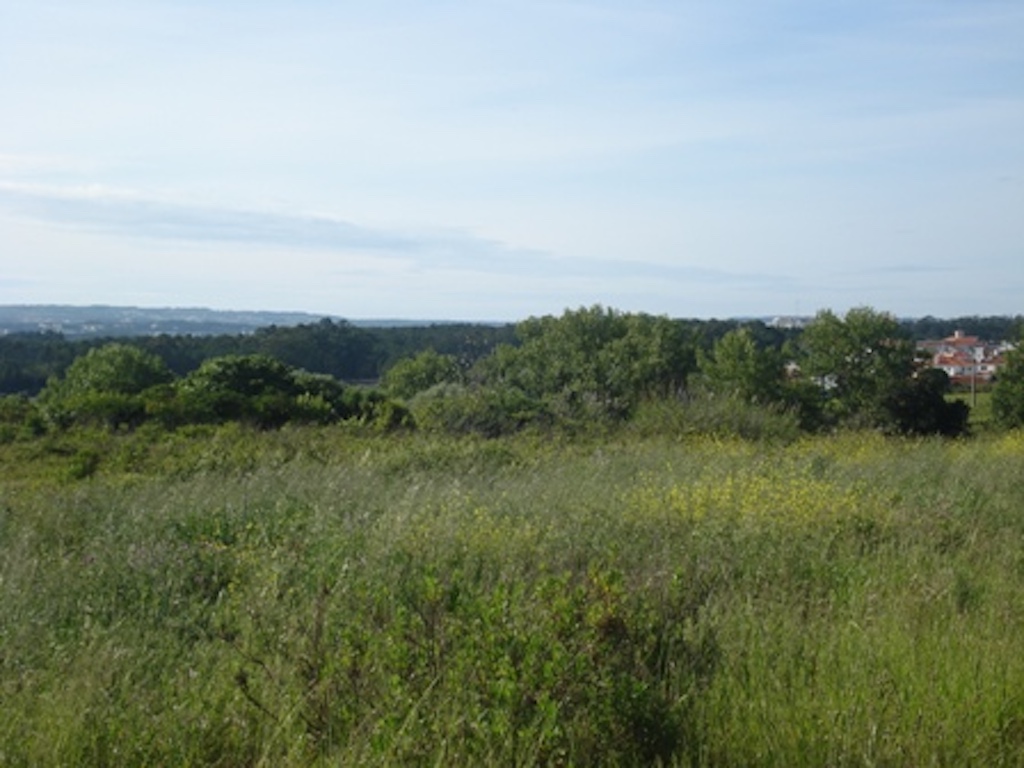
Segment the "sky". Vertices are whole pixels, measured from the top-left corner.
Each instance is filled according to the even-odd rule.
[[[382,0],[371,2],[336,0],[0,0],[0,304],[97,304],[311,312],[349,318],[510,321],[597,304],[624,311],[692,318],[804,315],[868,306],[904,317],[1024,314],[1024,4],[1018,0]]]

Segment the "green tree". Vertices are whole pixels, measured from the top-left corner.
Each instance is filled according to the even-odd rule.
[[[873,427],[890,432],[917,434],[958,434],[966,430],[967,414],[965,406],[947,403],[948,379],[931,372],[917,360],[915,346],[904,327],[892,315],[863,307],[850,310],[842,319],[830,311],[820,312],[804,332],[800,340],[803,353],[801,364],[803,372],[818,385],[824,402],[823,410],[827,421],[855,426]]]
[[[160,357],[126,344],[113,343],[90,350],[73,361],[62,378],[48,383],[46,395],[50,397],[55,391],[65,396],[91,392],[104,392],[131,395],[138,394],[150,387],[169,382],[174,377]]]
[[[667,318],[638,314],[624,314],[598,306],[565,312],[561,317],[548,316],[524,320],[516,328],[520,346],[499,345],[492,355],[475,368],[476,375],[488,385],[521,390],[529,399],[543,401],[551,412],[564,417],[627,416],[641,399],[647,396],[672,392],[682,387],[694,364],[693,348],[680,326]]]
[[[759,348],[751,332],[745,328],[739,328],[727,333],[715,343],[711,354],[698,352],[698,362],[704,385],[713,393],[757,404],[775,403],[783,399],[784,363],[778,350]]]
[[[290,367],[271,357],[258,355],[229,355],[208,360],[178,383],[178,392],[183,405],[184,419],[190,422],[209,422],[216,423],[238,420],[251,422],[261,427],[277,427],[288,421],[293,414],[296,399],[301,392]]]
[[[173,399],[156,404],[169,423],[221,423],[229,421],[242,421],[263,428],[277,428],[288,422],[332,423],[341,420],[352,419],[384,429],[407,426],[409,420],[407,412],[380,392],[343,384],[332,376],[296,370],[266,354],[222,356],[205,361],[200,367],[179,381]]]
[[[949,401],[946,397],[951,388],[949,377],[944,371],[928,367],[921,367],[915,375],[884,395],[882,405],[889,418],[888,431],[908,434],[957,436],[967,431],[970,406],[959,400]]]
[[[835,421],[865,426],[883,426],[887,419],[882,400],[905,383],[916,371],[914,346],[894,316],[864,307],[849,310],[843,318],[828,310],[820,312],[804,331],[800,341],[803,353],[800,364],[803,372],[821,387],[825,401],[826,414]]]
[[[144,419],[145,411],[143,392],[167,384],[173,379],[173,375],[160,358],[127,344],[112,343],[91,350],[74,360],[62,377],[51,378],[39,396],[39,403],[48,420],[60,426],[67,426],[73,423],[101,423],[113,427],[124,425],[135,426]]]
[[[1008,428],[1024,427],[1024,343],[1006,354],[1006,365],[1000,369],[992,393],[992,403],[993,415],[998,425]]]
[[[385,373],[382,381],[383,387],[391,396],[403,399],[408,399],[438,384],[445,383],[458,383],[462,377],[458,363],[454,355],[442,355],[429,348],[413,357],[400,360]]]
[[[293,367],[331,375],[343,380],[362,380],[376,378],[379,374],[383,351],[374,335],[345,321],[335,321],[325,318],[317,323],[285,327],[271,326],[260,330],[247,339],[252,352],[270,356]]]
[[[325,424],[334,422],[351,416],[348,406],[348,387],[330,375],[299,370],[291,373],[297,393],[290,420],[305,422]]]
[[[36,395],[43,389],[51,378],[60,376],[81,352],[80,345],[67,341],[61,334],[54,332],[22,333],[0,334],[0,393]]]

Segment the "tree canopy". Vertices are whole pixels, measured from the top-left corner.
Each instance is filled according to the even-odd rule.
[[[753,403],[769,404],[783,400],[784,362],[780,350],[758,347],[751,331],[746,328],[739,328],[729,332],[716,342],[711,353],[698,352],[698,360],[703,383],[711,392]]]
[[[1008,428],[1017,428],[1024,427],[1024,342],[1006,354],[1006,362],[999,374],[992,395],[993,415],[999,425]]]
[[[891,315],[866,307],[851,309],[843,318],[830,311],[822,311],[805,329],[800,340],[802,371],[819,386],[826,421],[835,424],[877,428],[888,431],[917,434],[937,433],[955,435],[966,430],[967,412],[963,404],[946,402],[945,395],[949,388],[948,377],[941,371],[926,370],[917,358],[915,346],[904,327]]]
[[[667,318],[641,314],[625,314],[596,305],[566,312],[560,316],[530,317],[515,327],[520,346],[501,345],[477,368],[482,380],[492,386],[509,386],[545,403],[555,412],[570,416],[589,414],[616,417],[627,416],[641,398],[658,394],[664,395],[682,388],[696,364],[693,345],[679,324]]]
[[[867,428],[902,434],[963,434],[967,425],[967,406],[949,400],[949,377],[919,360],[907,324],[866,306],[841,314],[822,310],[804,330],[774,329],[761,322],[679,320],[594,306],[526,319],[513,327],[456,325],[368,330],[333,320],[287,328],[268,327],[248,336],[134,338],[124,342],[67,344],[54,334],[40,334],[38,348],[22,339],[0,339],[0,352],[13,351],[14,358],[0,357],[0,374],[20,382],[50,372],[37,400],[7,403],[5,424],[32,410],[55,427],[87,422],[132,427],[150,418],[169,426],[239,420],[270,428],[295,420],[322,423],[351,419],[407,424],[405,406],[420,414],[421,425],[493,435],[533,425],[620,423],[651,402],[709,406],[700,420],[733,408],[751,415],[759,409],[799,423],[800,429]],[[998,422],[1010,426],[1023,423],[1021,356],[1013,353],[992,397]]]
[[[160,358],[129,345],[116,343],[92,349],[72,362],[63,377],[52,377],[40,394],[39,400],[48,418],[56,423],[65,423],[69,421],[98,421],[116,426],[121,423],[132,424],[141,420],[144,410],[142,395],[148,390],[170,382],[174,376]]]
[[[440,354],[431,348],[423,351],[414,356],[400,360],[385,373],[382,380],[383,387],[390,395],[403,399],[408,399],[440,383],[458,383],[463,375],[456,356],[448,354]]]

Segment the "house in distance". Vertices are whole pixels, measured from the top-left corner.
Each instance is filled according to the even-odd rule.
[[[920,342],[917,347],[931,356],[931,365],[946,372],[954,385],[973,385],[991,383],[996,376],[1001,366],[1005,364],[1005,355],[1014,345],[1007,342],[987,342],[976,336],[965,335],[963,331],[957,330],[953,335],[939,340],[932,340]]]

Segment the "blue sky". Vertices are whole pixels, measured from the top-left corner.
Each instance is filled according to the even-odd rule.
[[[592,304],[680,317],[804,314],[868,305],[904,316],[1024,313],[1024,7],[1020,0],[887,0],[551,1],[452,0],[357,3],[320,0],[90,0],[0,0],[0,303],[120,304],[307,311],[356,318],[511,320]]]

